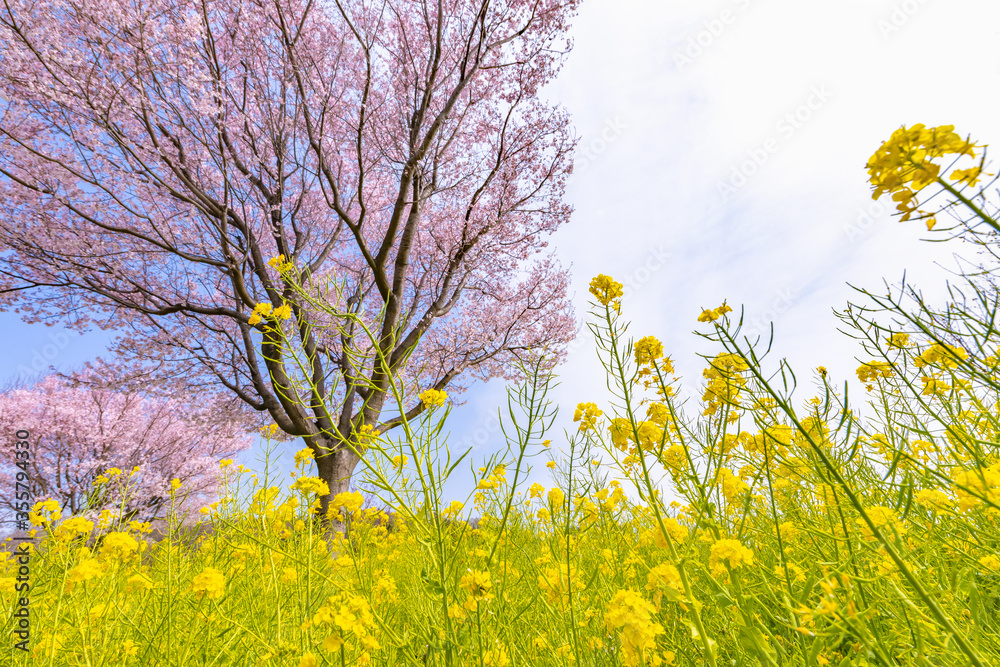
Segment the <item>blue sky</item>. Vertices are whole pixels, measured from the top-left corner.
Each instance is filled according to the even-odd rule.
[[[883,279],[898,282],[904,271],[932,297],[943,293],[945,273],[936,263],[952,268],[955,244],[931,244],[921,223],[897,223],[884,205],[871,201],[864,164],[878,146],[900,124],[950,124],[982,143],[1000,142],[998,42],[1000,3],[971,0],[840,0],[834,4],[785,0],[585,0],[574,27],[576,46],[559,79],[545,93],[569,108],[581,140],[569,198],[576,209],[572,222],[553,239],[561,260],[573,270],[574,302],[579,317],[586,315],[589,279],[602,272],[630,285],[622,306],[636,336],[657,335],[673,359],[690,393],[697,392],[703,361],[696,355],[716,352],[692,334],[700,309],[727,302],[736,309],[744,307],[750,325],[763,331],[774,322],[776,348],[802,375],[823,364],[839,382],[852,377],[859,349],[840,332],[832,311],[856,296],[847,283],[880,290]],[[72,368],[106,349],[107,334],[69,335],[61,347],[48,338],[59,329],[21,323],[14,313],[0,314],[6,356],[0,359],[0,379],[9,379],[38,354],[61,369]],[[450,420],[453,443],[470,445],[481,458],[497,448],[502,437],[492,418],[504,399],[504,385],[495,381],[469,390]],[[576,402],[606,400],[606,388],[592,347],[585,337],[570,355],[553,396],[562,409],[559,428],[567,427]]]

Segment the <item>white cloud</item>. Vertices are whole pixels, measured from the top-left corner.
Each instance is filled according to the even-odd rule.
[[[948,263],[958,244],[926,244],[923,224],[897,222],[886,205],[872,202],[864,164],[881,142],[900,124],[949,124],[983,142],[1000,139],[1000,123],[996,118],[998,60],[993,48],[1000,23],[1000,4],[968,0],[797,2],[793,0],[730,0],[702,3],[656,0],[587,0],[575,25],[576,48],[548,95],[569,107],[581,137],[585,167],[574,178],[569,195],[577,210],[572,223],[556,236],[561,257],[573,266],[577,311],[585,314],[589,279],[600,272],[620,278],[635,274],[653,248],[663,248],[671,259],[624,300],[633,336],[658,335],[675,358],[687,384],[697,386],[703,364],[695,354],[716,352],[692,334],[699,311],[727,299],[734,308],[745,307],[749,322],[764,333],[769,320],[776,322],[776,354],[789,357],[805,383],[810,369],[822,363],[842,380],[853,374],[860,348],[840,333],[832,311],[859,297],[847,283],[883,292],[883,278],[896,283],[905,272],[931,296],[943,294],[945,274],[934,262]],[[560,369],[565,383],[555,394],[564,408],[605,395],[604,380],[592,351],[585,349]],[[600,140],[610,123],[620,130],[612,142]],[[724,199],[719,183],[740,184]]]

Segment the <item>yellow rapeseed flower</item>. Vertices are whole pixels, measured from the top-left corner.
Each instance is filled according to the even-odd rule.
[[[946,394],[951,389],[951,385],[945,381],[938,375],[921,376],[920,379],[924,386],[921,395],[936,396],[940,396]]]
[[[743,480],[738,477],[728,468],[719,468],[719,474],[720,490],[728,502],[732,503],[738,499],[743,492],[747,492],[751,489]]]
[[[125,587],[127,592],[132,592],[138,590],[150,590],[154,588],[155,584],[148,576],[140,573],[137,573],[127,578]]]
[[[750,366],[738,355],[731,353],[721,353],[712,360],[709,367],[702,372],[707,381],[705,392],[702,399],[706,405],[703,415],[713,415],[724,406],[738,407],[742,388],[747,381],[743,374]]]
[[[898,333],[893,333],[886,341],[889,347],[901,349],[909,346],[909,334],[900,332]]]
[[[85,582],[102,575],[104,571],[101,565],[96,559],[90,558],[84,558],[79,564],[69,570],[67,576],[67,580],[72,584]]]
[[[271,317],[273,310],[273,305],[264,301],[264,303],[257,303],[249,319],[249,324],[254,325],[260,322],[263,317]]]
[[[993,554],[992,554],[979,558],[978,562],[983,568],[987,574],[991,574],[995,572],[1000,572],[1000,556]]]
[[[647,576],[647,582],[646,589],[650,591],[653,595],[655,604],[660,604],[662,597],[666,594],[667,596],[678,595],[683,589],[682,581],[678,570],[671,562],[664,562],[652,568]]]
[[[281,274],[291,271],[294,267],[294,265],[291,261],[287,260],[284,254],[281,254],[268,260],[268,265],[275,269]]]
[[[725,300],[722,305],[714,310],[704,309],[697,319],[698,321],[703,323],[712,322],[723,317],[727,313],[732,312],[732,308],[727,305]]]
[[[621,298],[623,294],[623,288],[622,284],[615,281],[610,277],[600,273],[597,277],[593,278],[590,284],[590,293],[596,298],[598,302],[605,306]]]
[[[200,599],[206,595],[210,599],[216,599],[222,597],[225,592],[225,579],[222,573],[218,570],[212,567],[206,567],[202,572],[196,575],[193,579],[191,589],[194,594]]]
[[[507,651],[503,646],[498,645],[483,652],[483,667],[508,667],[511,663]]]
[[[892,366],[887,362],[877,360],[873,360],[858,367],[856,372],[859,380],[869,385],[879,378],[891,378],[893,373]]]
[[[439,407],[443,407],[448,397],[446,392],[431,388],[430,388],[418,394],[418,399],[429,409],[433,409]]]
[[[44,526],[54,521],[58,521],[62,517],[60,503],[53,499],[49,499],[35,503],[29,515],[29,520],[33,525]]]
[[[955,503],[953,499],[942,491],[937,489],[923,489],[914,494],[914,499],[918,504],[922,505],[930,511],[935,514],[940,511],[951,509]]]
[[[909,128],[901,127],[872,155],[867,164],[871,184],[874,186],[873,200],[888,192],[897,203],[897,210],[902,214],[902,220],[908,220],[917,210],[917,192],[939,179],[941,166],[931,160],[950,155],[975,157],[975,144],[954,132],[954,126],[950,125],[928,128],[922,124],[917,124]],[[954,181],[973,183],[979,177],[979,170],[957,170],[952,175]]]
[[[709,567],[714,576],[720,576],[726,573],[724,563],[728,563],[730,568],[734,569],[742,566],[753,564],[753,553],[737,539],[722,539],[715,542],[710,549]]]
[[[69,540],[81,535],[88,535],[94,530],[94,522],[79,516],[75,516],[64,520],[58,527],[55,538]]]
[[[461,514],[464,508],[464,504],[460,501],[454,500],[449,503],[449,505],[442,510],[442,515],[446,518],[454,520],[456,518]]]
[[[901,535],[907,531],[907,527],[899,518],[895,510],[883,506],[865,507],[865,512],[871,520],[875,527],[879,529],[890,527],[895,528],[896,532]],[[860,528],[862,535],[868,540],[875,540],[873,531],[863,517],[857,517],[856,522]],[[891,529],[886,537],[892,538]]]
[[[957,169],[952,172],[950,179],[958,182],[957,185],[972,186],[976,185],[980,180],[981,176],[984,175],[983,170],[983,164],[965,169]]]
[[[641,366],[651,364],[664,356],[664,350],[662,344],[658,339],[652,336],[646,336],[635,343],[633,349],[637,365]]]
[[[619,590],[609,603],[605,615],[605,623],[610,630],[619,632],[622,646],[622,662],[627,667],[636,667],[647,663],[647,656],[656,648],[656,636],[666,633],[663,626],[655,621],[656,610],[651,603],[645,600],[634,590]]]
[[[331,512],[336,508],[343,508],[349,514],[353,514],[359,510],[364,502],[364,498],[360,492],[345,492],[335,495],[330,504]]]
[[[968,359],[968,353],[964,348],[947,344],[934,344],[928,348],[918,357],[914,361],[914,365],[919,368],[927,366],[933,366],[945,369],[953,369],[957,367],[959,361],[964,361]]]
[[[131,559],[137,555],[141,544],[131,534],[120,532],[111,532],[106,534],[103,538],[100,549],[101,556],[107,560],[117,560],[126,561]]]
[[[324,651],[331,652],[336,652],[340,650],[344,643],[343,639],[338,633],[327,637],[321,645]]]
[[[469,570],[462,577],[458,585],[470,594],[474,599],[487,601],[492,599],[492,583],[489,571]]]
[[[597,418],[603,414],[596,404],[589,402],[580,402],[577,407],[573,419],[574,422],[580,422],[579,430],[582,432],[595,428]]]
[[[320,496],[324,496],[330,493],[328,484],[322,479],[315,477],[307,477],[303,476],[298,478],[291,486],[291,489],[298,490],[307,495],[313,494]]]

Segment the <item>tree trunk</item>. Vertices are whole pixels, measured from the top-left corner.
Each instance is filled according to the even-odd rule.
[[[334,449],[322,455],[317,455],[316,460],[319,478],[327,483],[330,491],[328,495],[320,497],[320,514],[323,520],[327,520],[328,512],[332,499],[338,494],[349,490],[353,473],[361,458],[347,447],[338,446],[332,438],[317,438],[316,442],[323,452],[327,448]]]

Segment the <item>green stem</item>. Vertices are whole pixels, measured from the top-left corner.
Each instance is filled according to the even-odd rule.
[[[858,497],[840,472],[805,427],[799,422],[790,406],[771,386],[760,370],[753,364],[747,364],[759,383],[778,404],[806,440],[825,468],[843,490],[849,501],[872,532],[885,549],[891,559],[922,601],[927,606],[936,622],[947,632],[953,636],[956,642],[975,667],[986,667],[978,653],[963,634],[959,631],[937,603],[924,588],[892,544],[867,513]],[[734,340],[726,333],[727,340],[742,358],[747,359]]]
[[[676,564],[685,592],[685,596],[691,603],[691,617],[700,638],[706,662],[712,667],[718,667],[712,644],[707,635],[700,611],[700,604],[695,600],[691,584],[686,572],[685,559],[681,559],[665,526],[656,497],[645,456],[639,456],[642,467],[644,485],[649,495],[649,502],[660,530],[666,541],[671,559]],[[611,354],[615,365],[613,371],[622,388],[626,411],[633,430],[633,435],[638,449],[640,440],[629,389],[629,383],[624,374],[624,364],[619,350],[610,308],[605,303],[605,318],[610,336]]]

